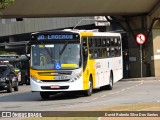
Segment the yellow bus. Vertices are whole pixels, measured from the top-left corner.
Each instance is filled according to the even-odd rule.
[[[121,79],[123,75],[122,60],[122,46],[121,37],[120,33],[103,32],[99,32],[94,30],[62,30],[60,31],[47,31],[32,33],[31,38],[31,43],[30,76],[31,90],[34,92],[40,92],[41,98],[46,100],[51,95],[55,93],[61,92],[78,91],[82,91],[86,96],[90,96],[95,88],[105,88],[111,90],[114,83]]]

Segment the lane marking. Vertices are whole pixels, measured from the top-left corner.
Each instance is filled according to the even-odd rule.
[[[140,83],[136,85],[129,87],[126,88],[119,91],[112,93],[108,93],[111,95],[115,94],[128,90],[139,86],[143,84],[144,80],[143,80],[141,81],[140,82]]]

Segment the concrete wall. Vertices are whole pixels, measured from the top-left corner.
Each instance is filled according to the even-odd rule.
[[[93,17],[59,17],[57,18],[26,18],[22,20],[24,21],[16,21],[16,19],[0,19],[0,36],[5,36],[18,34],[27,33],[38,31],[48,30],[53,29],[63,28],[70,27],[74,27],[80,20],[85,19],[93,19]],[[93,23],[93,21],[84,21],[79,25],[84,25]]]

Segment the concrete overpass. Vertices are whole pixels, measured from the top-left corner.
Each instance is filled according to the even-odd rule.
[[[15,2],[9,7],[1,11],[1,16],[6,18],[13,17],[11,18],[20,17],[48,17],[67,16],[90,16],[105,15],[116,16],[114,15],[127,16],[133,16],[148,14],[152,12],[158,6],[159,2],[159,0],[110,0],[33,0],[14,0]]]
[[[160,0],[33,0],[15,0],[15,2],[10,6],[0,11],[0,16],[3,18],[28,18],[36,17],[34,18],[40,17],[38,18],[44,17],[73,16],[96,16],[100,15],[107,16],[112,16],[115,22],[119,22],[124,29],[127,33],[127,38],[128,48],[126,51],[126,64],[128,64],[125,69],[130,71],[128,73],[130,77],[140,77],[140,62],[139,45],[135,41],[136,35],[141,32],[147,36],[147,40],[143,47],[143,76],[160,76],[160,42],[159,44],[160,36]]]

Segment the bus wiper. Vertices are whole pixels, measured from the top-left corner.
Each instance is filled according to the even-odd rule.
[[[67,43],[66,41],[63,47],[59,53],[59,55],[60,57],[63,53],[65,49],[68,44],[68,40]]]

